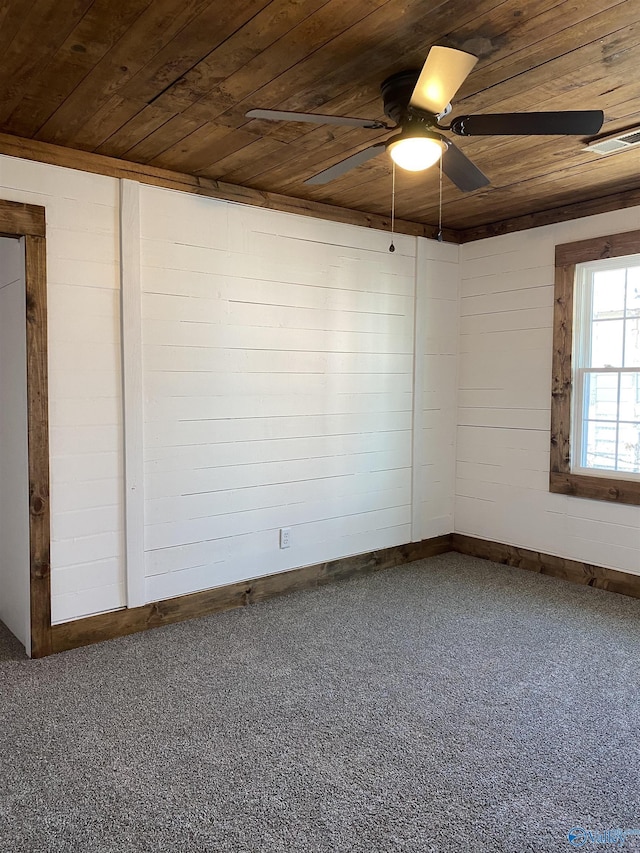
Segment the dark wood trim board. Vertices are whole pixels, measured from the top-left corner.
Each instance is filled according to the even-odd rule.
[[[590,499],[610,501],[640,506],[640,481],[595,474],[574,473],[571,468],[571,425],[573,382],[572,349],[574,314],[574,286],[577,264],[635,254],[640,250],[640,230],[635,230],[556,246],[555,259],[551,418],[549,492]]]
[[[248,605],[283,594],[316,587],[335,581],[394,567],[423,558],[451,551],[451,533],[438,537],[292,570],[152,603],[136,608],[119,610],[55,625],[52,629],[52,652],[59,652],[149,629]]]
[[[0,205],[0,235],[9,236],[30,236],[45,237],[45,208],[28,204],[1,200]]]
[[[152,185],[234,202],[386,231],[390,230],[390,218],[357,210],[253,189],[200,176],[196,176],[57,145],[0,133],[0,154],[118,178],[124,178]],[[640,205],[640,189],[634,189],[530,214],[506,219],[461,230],[443,228],[443,240],[453,243],[466,243],[634,206]],[[437,239],[438,227],[407,220],[395,220],[395,229],[398,233]]]
[[[627,480],[561,472],[551,471],[549,477],[549,491],[553,493],[564,494],[587,499],[608,501],[640,506],[640,482]]]
[[[50,653],[60,652],[195,618],[249,605],[295,591],[314,588],[346,578],[391,568],[452,551],[512,566],[640,599],[640,576],[505,544],[454,533],[425,540],[309,566],[152,603],[134,609],[124,609],[54,625],[51,631]]]
[[[47,315],[45,211],[42,207],[0,200],[0,233],[14,237],[23,237],[25,249],[27,382],[27,415],[29,482],[29,502],[31,647],[30,652],[33,657],[40,657],[51,653],[50,533],[48,395]]]
[[[32,657],[40,657],[51,652],[50,522],[49,473],[48,380],[47,332],[46,237],[27,235],[25,239],[26,277],[28,446],[29,470],[31,626]]]
[[[120,179],[128,179],[146,184],[243,204],[386,231],[391,230],[391,221],[388,217],[313,201],[262,191],[201,176],[196,176],[38,141],[0,133],[0,154],[7,155]],[[413,236],[437,238],[438,227],[409,221],[396,219],[394,226],[396,232]],[[455,231],[444,228],[443,233],[444,240],[455,243],[459,242]]]
[[[574,266],[578,263],[621,257],[638,253],[640,246],[640,229],[563,244],[557,245],[555,251],[555,263],[556,267]]]
[[[629,573],[543,553],[519,547],[454,533],[452,537],[452,551],[551,576],[576,583],[633,597],[640,598],[640,576]]]
[[[602,197],[578,202],[572,204],[507,219],[458,231],[458,242],[467,243],[502,235],[572,220],[640,205],[640,189],[631,189]]]

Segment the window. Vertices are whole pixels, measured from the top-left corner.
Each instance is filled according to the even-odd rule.
[[[640,505],[640,232],[636,231],[556,247],[556,268],[552,402],[550,491]]]
[[[607,476],[640,477],[640,403],[638,396],[640,385],[640,255],[582,263],[576,266],[574,291],[573,380],[573,401],[571,421],[571,471],[595,474],[605,472]]]

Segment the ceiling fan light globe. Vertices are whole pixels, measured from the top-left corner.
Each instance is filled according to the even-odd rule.
[[[426,136],[415,136],[411,137],[404,137],[390,142],[387,149],[391,157],[398,166],[406,170],[416,172],[425,170],[438,162],[445,150],[443,143],[437,139]]]

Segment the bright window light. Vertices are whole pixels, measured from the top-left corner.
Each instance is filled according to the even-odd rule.
[[[640,477],[640,255],[589,262],[577,265],[574,300],[573,392],[572,435],[572,470],[578,473],[596,474],[601,472],[630,479]]]

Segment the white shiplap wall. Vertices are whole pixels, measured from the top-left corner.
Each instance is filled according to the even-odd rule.
[[[640,207],[469,243],[460,248],[461,297],[455,528],[457,532],[640,574],[640,508],[550,494],[548,489],[554,265],[554,251],[557,244],[640,228]]]
[[[409,541],[414,538],[451,530],[453,445],[434,447],[442,435],[452,436],[457,283],[457,248],[397,237],[395,254],[388,254],[388,236],[374,231],[219,202],[141,186],[143,364],[144,368],[145,562],[147,599],[153,600]],[[416,396],[420,406],[420,439],[412,443],[414,335],[419,339],[425,367]],[[414,328],[417,241],[428,266],[419,301],[430,313]],[[420,510],[412,515],[412,451],[420,472],[432,480],[420,493]],[[291,549],[279,550],[279,528],[292,527]]]
[[[388,234],[252,208],[141,186],[144,413],[145,566],[131,558],[127,581],[124,473],[123,373],[133,373],[122,357],[119,181],[104,177],[3,156],[0,160],[0,197],[46,207],[48,268],[53,620],[57,623],[126,606],[128,590],[142,589],[149,600],[447,532],[452,528],[454,396],[457,278],[457,248],[406,237],[396,238],[397,253],[388,254]],[[127,222],[123,233],[130,259],[135,256],[134,222]],[[292,548],[278,549],[279,527],[292,527]],[[127,358],[135,357],[136,345],[129,339]]]
[[[387,234],[141,186],[144,414],[145,564],[129,568],[145,575],[143,589],[150,600],[448,532],[453,528],[453,483],[457,441],[456,526],[457,531],[636,572],[640,571],[639,509],[552,495],[547,490],[553,267],[554,244],[640,227],[639,208],[455,247],[401,236],[394,256],[387,253]],[[118,182],[108,178],[2,156],[0,160],[0,198],[46,206],[48,262],[53,619],[58,622],[126,606]],[[292,527],[292,548],[278,549],[278,529]]]
[[[416,273],[415,374],[413,482],[414,541],[449,533],[453,530],[455,459],[458,304],[459,280],[458,246],[420,239],[418,245]]]
[[[55,623],[124,606],[121,375],[119,316],[118,180],[4,156],[0,160],[0,198],[45,206],[47,221],[47,243],[52,543],[52,615]]]

